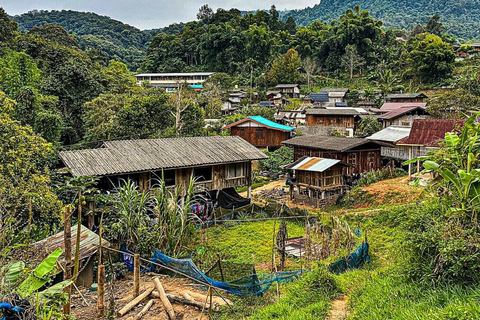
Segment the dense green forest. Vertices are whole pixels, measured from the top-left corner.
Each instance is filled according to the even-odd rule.
[[[96,49],[106,64],[109,60],[113,59],[126,63],[130,70],[136,70],[143,59],[145,51],[149,42],[159,32],[170,34],[177,32],[182,28],[183,24],[174,24],[166,28],[142,31],[134,27],[108,17],[89,12],[82,12],[67,10],[58,11],[35,10],[11,18],[18,23],[18,29],[21,31],[28,31],[35,27],[42,27],[46,24],[53,24],[62,26],[69,33],[75,36],[79,43],[82,50]]]
[[[432,15],[437,14],[441,15],[442,21],[448,32],[460,38],[467,40],[480,38],[480,1],[476,0],[454,1],[456,0],[427,0],[413,1],[399,0],[395,1],[389,0],[349,0],[345,1],[331,0],[322,0],[317,5],[303,9],[283,12],[280,14],[285,21],[289,17],[293,17],[298,24],[307,25],[317,20],[327,23],[338,18],[347,9],[359,5],[364,9],[369,10],[373,17],[382,20],[385,26],[397,29],[411,29],[417,24],[424,24]]]

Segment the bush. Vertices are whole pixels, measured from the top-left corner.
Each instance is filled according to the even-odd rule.
[[[334,277],[323,267],[311,272],[305,274],[303,278],[287,285],[286,294],[276,303],[259,310],[253,315],[252,319],[321,319],[327,316],[331,306],[331,300],[340,294],[340,288]]]
[[[453,219],[444,213],[449,209],[443,202],[437,200],[426,203],[418,207],[416,214],[404,222],[407,233],[406,240],[407,247],[410,251],[409,266],[404,271],[414,279],[426,282],[435,282],[472,283],[478,281],[480,269],[480,240],[476,235],[476,227],[473,228],[457,219]]]
[[[396,169],[392,171],[389,169],[385,169],[374,171],[369,172],[363,175],[362,175],[361,179],[357,182],[356,186],[367,186],[376,182],[388,179],[404,176],[407,174],[403,169],[397,168]]]
[[[293,162],[294,156],[293,149],[285,146],[282,147],[272,152],[265,152],[269,157],[268,159],[262,160],[259,162],[261,170],[275,173],[280,174],[284,173],[286,170],[280,168],[280,166],[289,164]]]

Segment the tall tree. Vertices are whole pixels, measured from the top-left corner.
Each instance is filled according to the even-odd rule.
[[[307,80],[308,90],[310,93],[311,89],[311,80],[312,76],[316,73],[318,69],[318,65],[312,57],[306,57],[302,62],[302,66],[305,71],[307,76]]]
[[[407,62],[409,65],[411,74],[418,78],[422,82],[431,83],[449,77],[451,74],[453,69],[455,57],[450,44],[443,42],[441,38],[435,35],[427,33],[424,33],[417,36],[409,41]]]
[[[290,84],[298,83],[300,76],[297,69],[301,66],[301,61],[297,51],[293,49],[289,49],[286,54],[277,58],[273,63],[271,68],[267,74],[267,78],[271,84],[275,85],[281,83],[292,83]]]
[[[357,49],[355,45],[348,45],[345,49],[345,53],[342,57],[341,60],[342,65],[344,66],[349,74],[350,80],[353,78],[354,71],[361,67],[365,64],[365,59],[361,56],[358,54]]]
[[[2,47],[9,46],[13,40],[17,31],[18,26],[16,22],[15,21],[11,21],[8,16],[4,9],[0,6],[0,48]]]

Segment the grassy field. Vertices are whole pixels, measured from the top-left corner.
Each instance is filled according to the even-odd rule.
[[[480,319],[480,288],[476,285],[468,286],[456,284],[448,285],[436,285],[432,283],[421,283],[410,278],[408,274],[410,252],[405,240],[407,222],[415,217],[428,203],[422,203],[432,196],[420,188],[403,185],[398,181],[386,181],[364,188],[371,196],[358,198],[358,203],[350,203],[350,208],[342,207],[333,208],[327,213],[319,214],[327,222],[329,214],[345,218],[353,228],[359,226],[367,237],[370,245],[371,263],[360,270],[353,270],[340,275],[333,275],[327,271],[326,264],[342,256],[345,251],[324,261],[319,261],[318,265],[300,279],[288,284],[283,284],[279,286],[280,297],[277,297],[275,285],[260,297],[239,298],[233,297],[235,304],[234,311],[226,308],[214,317],[220,319],[327,319],[332,306],[332,301],[343,296],[347,298],[348,319]],[[220,253],[227,262],[250,264],[254,253],[257,272],[271,272],[273,229],[273,221],[265,221],[219,226],[205,230],[197,244],[197,254],[194,259],[203,262],[205,267],[214,263]],[[289,237],[304,235],[305,227],[302,222],[288,222]],[[300,261],[290,258],[287,263],[288,270],[299,269]],[[407,191],[407,198],[403,192],[398,193],[397,189]],[[366,198],[369,203],[362,203]],[[391,193],[387,188],[393,188]],[[407,201],[400,201],[402,197]],[[356,240],[361,241],[363,237]]]

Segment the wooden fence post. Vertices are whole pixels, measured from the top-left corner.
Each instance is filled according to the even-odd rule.
[[[102,264],[98,266],[98,276],[97,281],[98,285],[97,290],[98,295],[97,302],[97,319],[102,319],[104,316],[104,312],[105,306],[104,302],[105,286],[105,266]]]
[[[134,257],[134,279],[133,294],[133,298],[137,297],[139,295],[140,283],[140,259],[139,254],[135,254]]]
[[[70,206],[66,206],[64,213],[64,235],[65,257],[64,280],[71,279],[72,276],[71,271],[71,227]],[[71,311],[70,299],[71,293],[71,285],[64,289],[64,292],[68,294],[68,299],[67,303],[63,307],[63,313],[69,315]]]

